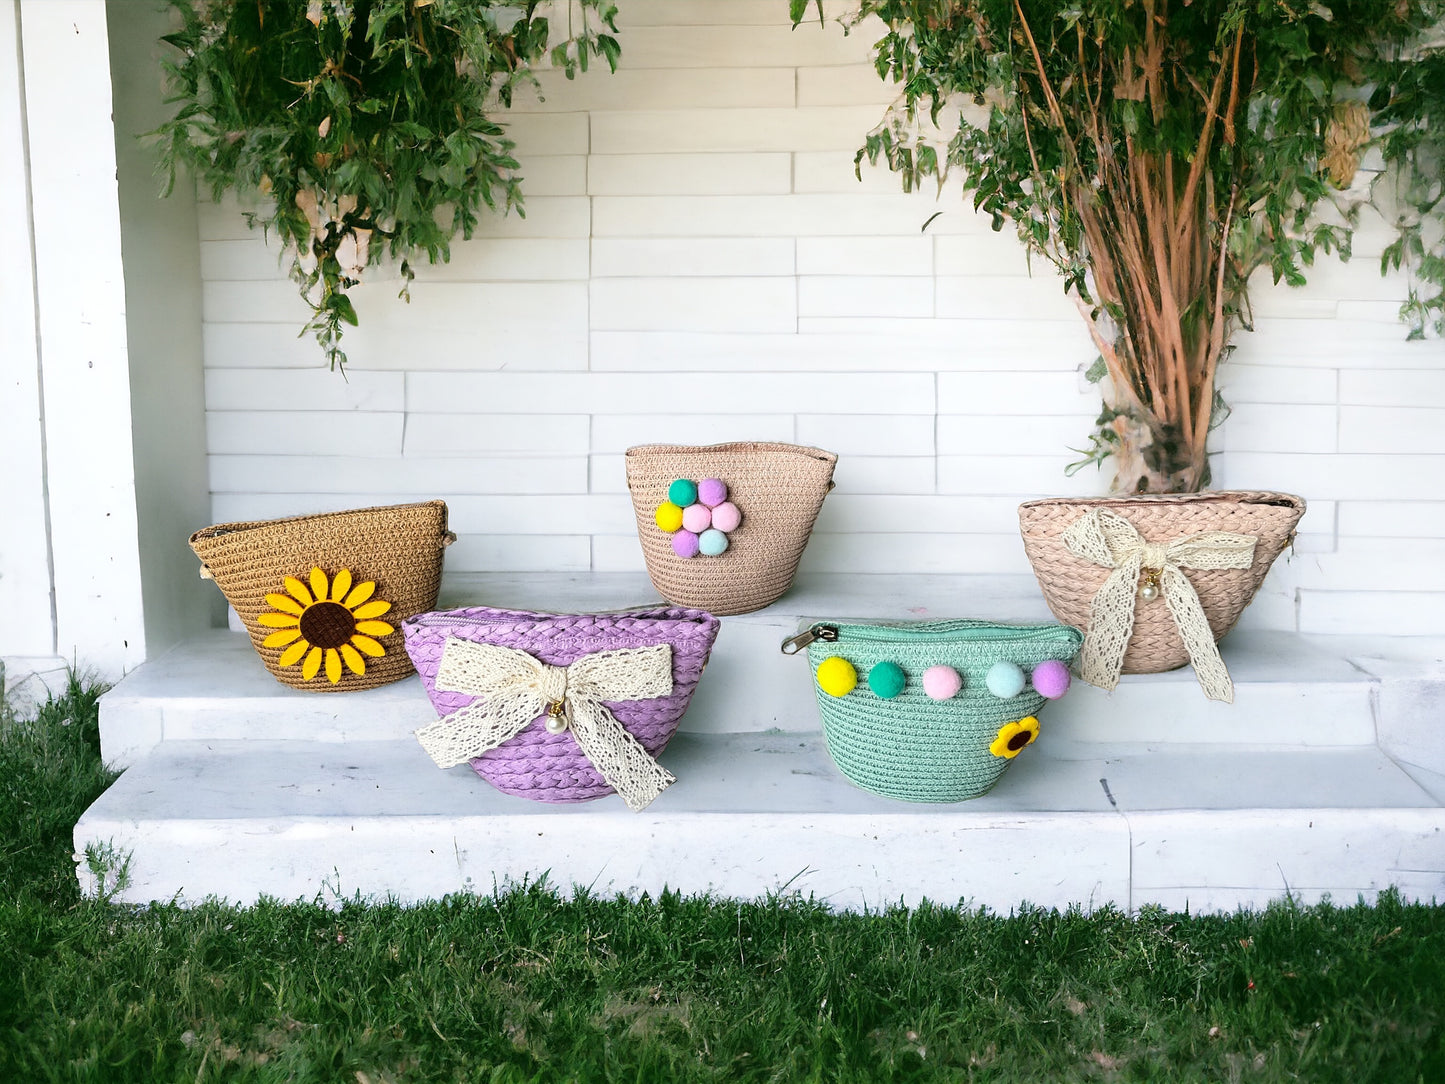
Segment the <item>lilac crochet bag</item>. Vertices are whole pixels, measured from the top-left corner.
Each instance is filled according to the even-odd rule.
[[[701,610],[665,606],[605,614],[554,614],[476,607],[417,615],[401,623],[407,651],[441,720],[416,732],[423,745],[441,766],[464,762],[503,793],[547,802],[580,802],[620,792],[631,808],[640,809],[674,780],[653,761],[674,734],[708,660],[720,624],[717,618]]]

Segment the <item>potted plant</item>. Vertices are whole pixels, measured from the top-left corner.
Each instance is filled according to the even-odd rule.
[[[878,74],[899,82],[900,97],[857,155],[900,172],[906,190],[958,168],[975,207],[1001,229],[1010,221],[1028,249],[1054,263],[1082,312],[1100,356],[1090,373],[1103,386],[1104,406],[1085,462],[1114,458],[1114,499],[1027,501],[1019,511],[1025,548],[1052,610],[1064,622],[1089,625],[1079,662],[1085,680],[1112,689],[1120,673],[1170,669],[1191,660],[1208,697],[1232,701],[1233,686],[1215,645],[1248,603],[1304,511],[1304,501],[1284,493],[1209,493],[1208,433],[1224,411],[1214,380],[1236,329],[1249,324],[1249,277],[1266,265],[1275,280],[1299,285],[1317,253],[1347,254],[1360,195],[1349,190],[1378,124],[1393,126],[1385,153],[1408,167],[1397,261],[1413,256],[1425,282],[1440,282],[1442,263],[1426,260],[1426,220],[1439,208],[1439,174],[1430,172],[1434,138],[1423,125],[1436,84],[1420,37],[1445,14],[1441,0],[1278,0],[1086,0],[1066,5],[1034,0],[861,0],[848,23],[876,15],[886,27],[875,53]],[[807,12],[807,0],[791,0],[795,23]]]
[[[1207,434],[1222,415],[1214,378],[1236,329],[1249,324],[1249,276],[1266,265],[1275,279],[1298,285],[1318,253],[1347,255],[1358,198],[1347,190],[1378,121],[1402,132],[1387,148],[1397,160],[1422,163],[1416,213],[1439,212],[1439,173],[1432,174],[1421,149],[1440,145],[1418,125],[1429,80],[1406,48],[1445,13],[1440,0],[1289,0],[1261,5],[1242,0],[1089,0],[1065,5],[1033,0],[860,0],[848,24],[876,15],[887,29],[875,49],[877,71],[900,85],[900,97],[857,155],[899,171],[906,189],[958,169],[976,209],[991,216],[996,231],[1010,221],[1028,249],[1056,265],[1085,318],[1100,356],[1090,375],[1101,381],[1105,403],[1085,463],[1113,456],[1117,493],[1194,492],[1208,486]],[[1414,257],[1438,286],[1442,264],[1415,235],[1402,241],[1398,259]],[[807,13],[807,0],[790,0],[795,24]],[[1414,77],[1416,97],[1395,94]],[[930,128],[946,115],[953,135]]]
[[[571,77],[599,56],[615,69],[620,50],[614,34],[616,7],[612,0],[581,0],[568,6],[569,24],[560,41],[548,48],[553,29],[539,0],[219,0],[172,0],[183,27],[163,39],[181,53],[166,66],[177,114],[156,131],[169,193],[179,167],[187,166],[218,200],[227,189],[261,199],[262,209],[247,213],[248,223],[277,235],[291,256],[290,274],[313,313],[308,324],[333,369],[343,364],[342,325],[358,323],[348,292],[369,266],[388,256],[400,260],[401,296],[409,300],[412,259],[446,260],[454,236],[470,237],[482,211],[523,211],[518,162],[495,110],[510,106],[514,90],[545,57]]]

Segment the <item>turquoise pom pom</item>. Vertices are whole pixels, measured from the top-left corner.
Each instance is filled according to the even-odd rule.
[[[1023,691],[1026,681],[1023,671],[1017,664],[1006,660],[1000,660],[992,665],[986,676],[986,684],[989,690],[994,696],[1004,699],[1015,697]]]
[[[881,699],[891,699],[899,695],[906,685],[906,675],[899,665],[890,661],[884,661],[874,665],[869,671],[867,680],[870,688]]]
[[[709,529],[702,532],[699,536],[699,547],[702,554],[708,556],[718,556],[727,550],[729,544],[727,537],[723,532],[713,529]]]
[[[696,485],[693,481],[685,479],[677,479],[670,486],[668,492],[668,500],[673,504],[685,509],[696,502],[698,494]]]

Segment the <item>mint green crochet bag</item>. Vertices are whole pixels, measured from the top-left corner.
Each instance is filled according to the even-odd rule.
[[[1082,645],[1082,632],[1065,624],[1010,625],[968,620],[886,625],[820,622],[782,644],[789,655],[806,646],[828,751],[842,773],[862,788],[889,797],[918,802],[952,802],[977,797],[990,789],[1012,761],[1039,733],[1037,714],[1047,701],[1063,695],[1069,684],[1068,666]],[[957,678],[962,685],[948,696]]]

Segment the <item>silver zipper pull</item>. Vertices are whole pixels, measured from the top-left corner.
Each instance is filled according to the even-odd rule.
[[[821,624],[816,624],[804,631],[783,641],[781,648],[782,653],[786,655],[796,654],[814,641],[837,642],[840,632],[836,626]]]

